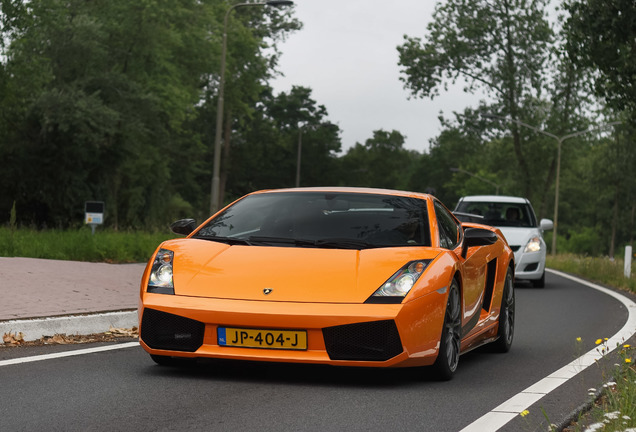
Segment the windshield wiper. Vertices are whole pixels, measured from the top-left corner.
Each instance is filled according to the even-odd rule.
[[[376,248],[381,246],[369,243],[363,240],[352,239],[346,238],[327,238],[314,241],[316,247],[330,248],[331,247],[336,248],[355,249],[359,250],[361,249]]]
[[[252,244],[256,243],[273,244],[281,244],[297,246],[313,246],[314,242],[310,240],[304,240],[285,237],[256,236],[250,236],[248,240]]]
[[[191,238],[201,239],[219,242],[224,243],[231,245],[252,245],[248,240],[234,237],[211,236],[201,235],[196,235]]]
[[[374,248],[379,246],[360,240],[344,238],[330,238],[314,240],[302,239],[298,239],[282,237],[250,236],[249,239],[250,243],[279,244],[302,247],[331,248],[358,249]]]

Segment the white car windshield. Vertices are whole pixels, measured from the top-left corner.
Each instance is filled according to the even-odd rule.
[[[493,226],[502,227],[536,227],[537,223],[535,215],[532,209],[528,204],[524,203],[490,202],[461,201],[458,205],[455,211],[463,213],[475,215],[484,217],[479,223]]]

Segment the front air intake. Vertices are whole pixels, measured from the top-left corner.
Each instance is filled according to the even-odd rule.
[[[145,309],[142,317],[140,338],[151,348],[156,349],[190,352],[196,351],[202,345],[205,327],[204,323],[194,320],[176,315],[152,309]]]
[[[323,335],[327,351],[331,360],[376,361],[385,361],[401,353],[403,349],[396,325],[392,319],[383,321],[367,322],[323,328]]]

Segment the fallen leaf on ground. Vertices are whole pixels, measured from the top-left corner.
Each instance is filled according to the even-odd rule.
[[[22,331],[17,333],[9,332],[8,333],[4,333],[3,338],[3,340],[4,344],[11,345],[19,345],[23,343],[24,343],[24,339]]]
[[[3,340],[4,344],[0,344],[0,348],[5,347],[28,346],[54,345],[65,344],[78,344],[98,342],[105,342],[114,341],[118,339],[133,338],[138,338],[138,329],[134,327],[130,329],[122,328],[111,328],[109,332],[86,335],[76,335],[56,334],[52,336],[44,336],[38,340],[30,341],[24,341],[22,332],[16,334],[11,332],[3,334]]]

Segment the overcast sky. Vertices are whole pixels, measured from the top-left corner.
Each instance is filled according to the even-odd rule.
[[[303,29],[290,35],[279,47],[282,53],[278,69],[285,75],[274,80],[272,84],[276,92],[289,91],[294,84],[311,88],[313,100],[326,107],[330,121],[338,124],[342,132],[342,143],[344,151],[358,142],[363,144],[377,129],[396,130],[406,136],[406,148],[421,151],[428,148],[429,139],[440,133],[439,112],[443,110],[447,117],[454,111],[461,111],[468,106],[476,106],[479,98],[465,94],[459,87],[443,93],[433,100],[411,98],[400,79],[397,46],[402,44],[404,34],[414,37],[424,37],[427,23],[432,19],[435,1],[423,0],[394,0],[390,2],[375,0],[295,0],[296,17],[304,24]]]

